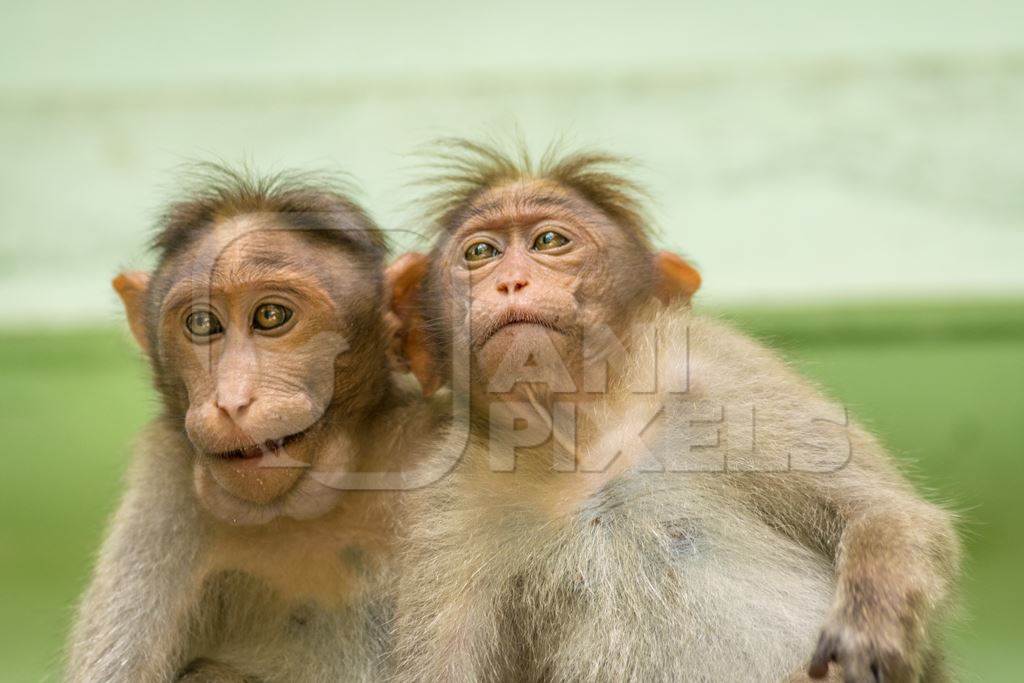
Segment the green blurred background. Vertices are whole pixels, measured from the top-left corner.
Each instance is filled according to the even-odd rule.
[[[1024,670],[1021,512],[1024,394],[1024,4],[1013,0],[849,3],[777,2],[488,3],[464,1],[348,3],[301,0],[277,7],[246,3],[0,2],[0,292],[0,431],[7,445],[0,487],[0,681],[55,680],[68,618],[118,494],[132,438],[155,406],[142,365],[129,341],[108,280],[120,268],[148,265],[143,243],[162,201],[175,187],[175,168],[193,157],[246,161],[267,169],[289,166],[343,168],[360,181],[364,203],[406,246],[418,243],[412,192],[405,188],[419,162],[410,152],[437,135],[522,133],[536,150],[557,136],[633,156],[652,195],[663,244],[693,257],[706,277],[699,305],[730,318],[780,349],[876,430],[928,493],[960,510],[968,552],[964,617],[952,645],[967,681],[1015,681]]]

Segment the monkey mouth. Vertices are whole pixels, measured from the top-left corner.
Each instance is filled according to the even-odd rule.
[[[565,334],[565,330],[557,324],[556,320],[552,317],[515,309],[508,309],[486,325],[477,346],[481,347],[503,329],[517,325],[537,325],[551,330],[561,334]]]
[[[258,458],[265,455],[273,455],[285,448],[298,442],[309,432],[309,427],[308,429],[277,439],[267,440],[262,442],[249,445],[237,449],[210,454],[214,457],[226,460],[248,460]]]

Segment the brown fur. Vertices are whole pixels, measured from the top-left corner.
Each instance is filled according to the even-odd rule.
[[[141,436],[123,500],[113,520],[70,636],[67,679],[74,682],[141,681],[319,681],[375,679],[386,644],[392,543],[399,492],[388,490],[342,490],[331,477],[401,471],[415,461],[417,441],[434,430],[436,421],[416,389],[389,371],[383,240],[363,213],[334,189],[282,179],[262,180],[216,171],[221,180],[172,208],[157,243],[160,261],[152,278],[134,272],[115,280],[137,338],[151,360],[164,409]],[[286,277],[298,288],[295,325],[279,335],[240,330],[231,297],[242,297],[236,308],[244,326],[267,276]],[[183,332],[183,314],[166,301],[170,293],[228,291],[217,310],[227,329],[221,340],[195,345]],[[281,467],[246,466],[216,453],[244,446],[244,439],[275,439],[302,428],[307,432],[297,444],[283,447],[292,460]],[[224,393],[254,390],[252,405],[224,405]],[[339,352],[324,343],[343,333],[348,344]],[[211,249],[214,259],[201,266]]]
[[[556,472],[552,442],[519,451],[514,472],[493,472],[488,464],[492,446],[481,426],[451,477],[420,494],[411,509],[412,529],[400,580],[395,668],[398,680],[629,680],[756,681],[803,680],[823,623],[849,646],[903,663],[887,663],[888,680],[942,679],[942,671],[926,670],[937,659],[957,572],[958,545],[947,512],[916,497],[875,440],[855,424],[833,436],[835,449],[823,471],[783,470],[787,455],[821,436],[811,420],[843,413],[771,353],[727,328],[681,309],[657,314],[652,322],[665,345],[662,386],[678,386],[688,374],[691,389],[683,394],[613,392],[586,407],[588,429],[578,429],[577,453],[592,456],[597,472]],[[750,452],[743,435],[732,445],[730,431],[745,433],[744,420],[729,418],[714,426],[722,447],[679,458],[695,428],[680,421],[681,410],[706,401],[736,416],[758,407],[757,450]],[[634,348],[631,362],[639,369],[650,354]],[[852,457],[844,466],[844,433],[852,440]],[[864,672],[847,672],[847,680],[865,681]],[[664,408],[662,417],[645,429],[649,416]],[[661,471],[674,463],[692,471]]]
[[[397,680],[607,680],[780,681],[839,675],[846,681],[941,679],[941,627],[948,616],[959,568],[959,545],[948,512],[919,498],[875,440],[771,352],[720,324],[692,315],[686,302],[699,280],[681,259],[652,257],[632,199],[621,212],[621,177],[592,174],[582,186],[543,171],[560,165],[551,158],[538,171],[487,146],[457,142],[431,206],[438,236],[420,292],[420,308],[404,318],[407,328],[423,327],[442,377],[461,377],[452,367],[452,348],[470,348],[468,382],[453,388],[470,400],[468,423],[457,423],[434,455],[440,463],[457,463],[449,477],[416,495],[400,581],[393,667]],[[619,340],[589,361],[609,364],[606,391],[583,391],[579,340],[608,327]],[[571,236],[567,247],[546,256],[526,247],[546,225]],[[530,361],[511,366],[520,379],[508,393],[492,391],[496,374],[509,368],[500,358],[518,355]],[[511,316],[527,321],[497,341],[476,336]],[[471,264],[465,247],[483,240],[498,250]],[[599,154],[570,157],[565,168],[585,169]],[[526,442],[536,425],[542,438]],[[429,366],[417,373],[434,382]],[[557,388],[568,376],[575,389]]]

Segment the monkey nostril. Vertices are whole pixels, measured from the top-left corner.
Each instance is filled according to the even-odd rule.
[[[245,399],[229,400],[225,400],[217,399],[216,404],[219,411],[235,421],[244,414],[253,401],[250,397]]]
[[[505,294],[517,292],[528,286],[528,281],[524,279],[512,279],[514,280],[503,281],[499,283],[497,288],[499,292],[505,293]]]

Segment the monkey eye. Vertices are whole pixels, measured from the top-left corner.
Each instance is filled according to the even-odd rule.
[[[223,332],[223,328],[221,323],[217,317],[212,312],[204,310],[200,310],[190,313],[186,318],[185,325],[189,333],[197,337],[209,337]]]
[[[470,262],[486,260],[495,257],[500,253],[496,247],[486,242],[478,242],[471,245],[465,252],[465,259]]]
[[[570,240],[562,234],[554,231],[548,230],[537,237],[532,247],[533,250],[538,251],[550,250],[567,244]]]
[[[268,303],[264,303],[259,306],[254,313],[252,324],[255,330],[271,330],[279,327],[283,325],[292,317],[293,311],[286,307],[278,304]]]

